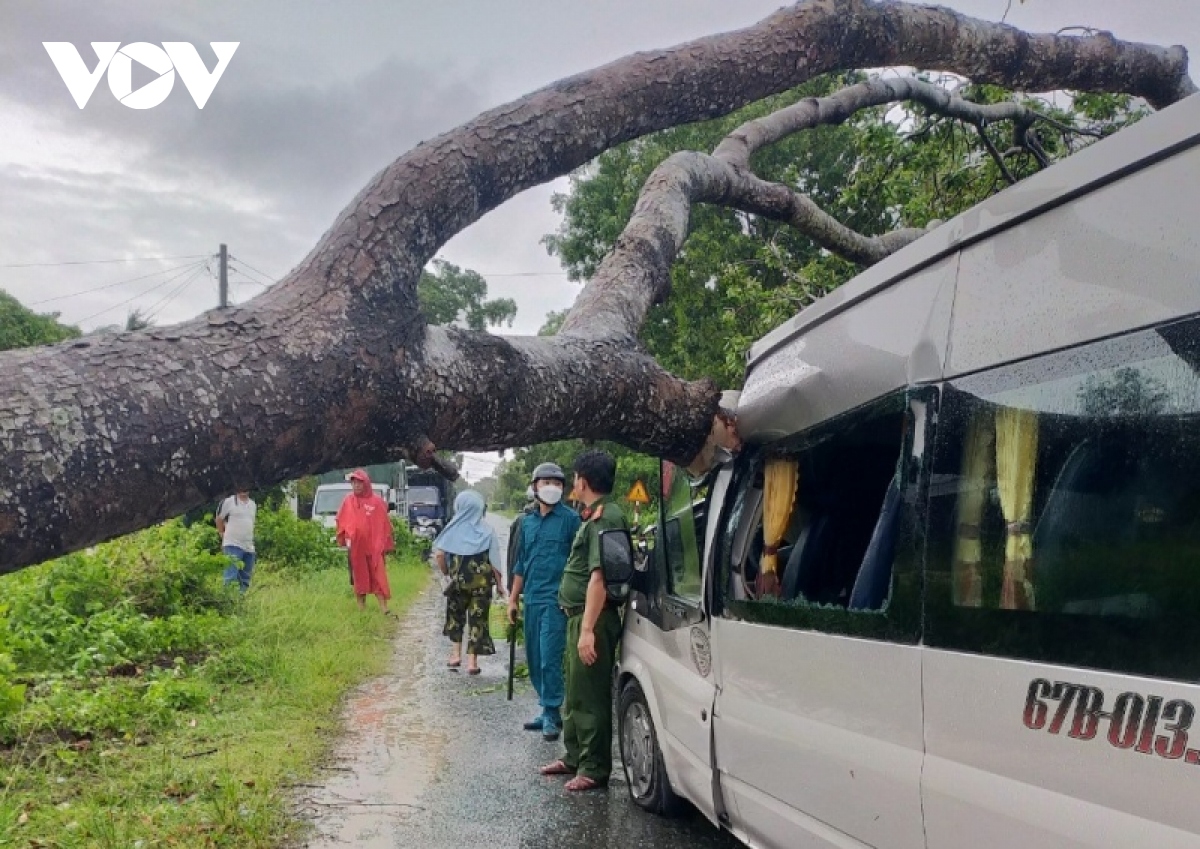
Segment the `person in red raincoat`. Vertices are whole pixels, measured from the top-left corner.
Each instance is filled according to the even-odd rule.
[[[386,502],[377,495],[365,470],[358,469],[349,476],[353,492],[343,501],[336,517],[337,544],[349,546],[349,557],[354,589],[360,609],[365,609],[366,594],[375,594],[385,615],[389,614],[388,605],[390,590],[386,569],[385,554],[394,549],[393,531]]]

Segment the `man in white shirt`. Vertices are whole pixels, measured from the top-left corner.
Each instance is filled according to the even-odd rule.
[[[256,503],[250,498],[248,490],[238,490],[236,494],[225,499],[218,508],[215,519],[217,528],[222,536],[222,552],[231,557],[231,562],[224,572],[224,581],[226,585],[236,581],[243,593],[248,589],[255,563],[254,526],[256,515]]]

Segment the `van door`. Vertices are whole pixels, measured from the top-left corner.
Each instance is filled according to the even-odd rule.
[[[1200,754],[1192,726],[1200,699],[1200,379],[1200,319],[1195,317],[995,368],[953,381],[944,391],[931,488],[927,570],[925,684],[927,758],[923,788],[930,849],[1200,847],[1200,807],[1195,804]]]
[[[627,617],[622,656],[636,659],[636,664],[622,667],[652,689],[651,700],[657,709],[657,733],[668,775],[676,792],[692,801],[714,824],[719,820],[712,789],[711,726],[715,686],[712,671],[709,624],[703,604],[705,522],[708,506],[727,486],[729,472],[720,473],[707,497],[693,492],[692,483],[684,470],[665,462],[661,466],[662,492],[659,523],[654,538],[652,588],[635,596]]]
[[[771,447],[740,459],[716,541],[712,641],[718,688],[714,723],[715,761],[732,831],[751,845],[770,847],[876,847],[880,849],[925,849],[919,783],[923,755],[920,648],[920,503],[926,401],[900,392],[790,444]]]

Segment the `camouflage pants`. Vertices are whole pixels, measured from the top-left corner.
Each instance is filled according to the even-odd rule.
[[[484,591],[469,591],[453,588],[446,592],[447,605],[446,620],[442,633],[457,645],[461,643],[465,626],[468,632],[467,653],[478,655],[494,655],[495,649],[489,630],[489,610],[491,602],[491,586]]]

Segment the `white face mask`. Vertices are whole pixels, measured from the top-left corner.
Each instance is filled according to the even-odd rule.
[[[560,502],[563,494],[563,490],[562,486],[548,485],[541,487],[538,491],[538,498],[547,505],[552,506]]]

